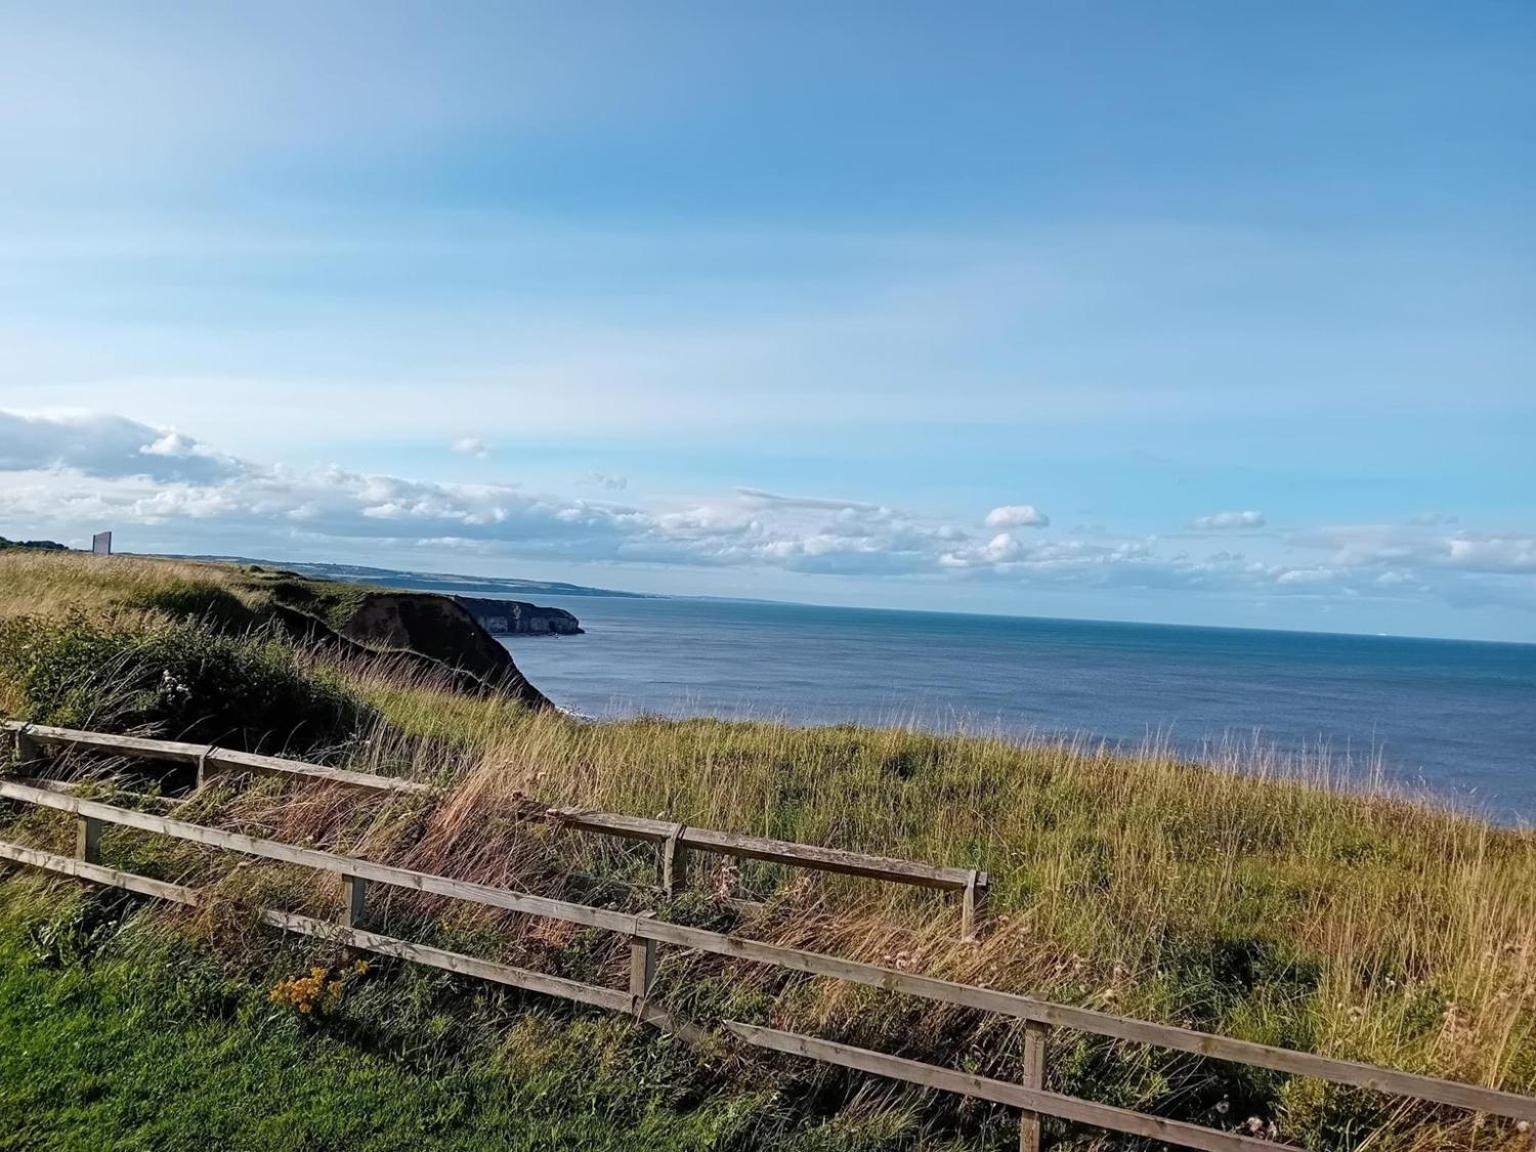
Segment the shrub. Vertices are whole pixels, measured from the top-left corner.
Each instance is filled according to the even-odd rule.
[[[0,675],[25,703],[27,718],[40,723],[119,730],[148,730],[171,737],[249,748],[278,746],[301,749],[346,740],[371,718],[371,711],[327,673],[303,667],[289,643],[268,634],[223,635],[203,619],[169,623],[144,631],[102,626],[78,616],[57,621],[23,617],[0,622]]]

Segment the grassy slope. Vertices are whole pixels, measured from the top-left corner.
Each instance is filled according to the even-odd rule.
[[[120,556],[102,558],[83,553],[10,550],[0,556],[0,620],[21,614],[55,618],[81,613],[130,619],[157,614],[207,619],[236,632],[272,623],[277,617],[309,619],[342,636],[351,635],[383,651],[372,638],[354,636],[353,625],[368,600],[391,595],[390,590],[372,586],[311,579],[281,570],[186,560],[158,560]],[[454,645],[463,643],[451,614],[445,623],[435,609],[437,598],[427,593],[427,603],[404,604],[412,640],[430,658],[452,660]],[[419,594],[403,593],[403,600],[419,599]]]
[[[353,757],[356,767],[442,780],[450,791],[429,811],[392,811],[318,796],[299,804],[264,793],[195,799],[195,818],[553,894],[595,898],[564,876],[575,869],[614,881],[643,878],[643,856],[534,832],[510,818],[526,796],[674,817],[695,823],[988,868],[995,878],[994,922],[979,947],[953,942],[953,908],[932,898],[845,880],[809,882],[765,866],[695,875],[703,888],[751,886],[776,902],[741,930],[759,936],[1142,1016],[1530,1092],[1536,1084],[1536,839],[1391,797],[1344,797],[1260,753],[1234,751],[1229,772],[1191,768],[1153,750],[1135,759],[1075,746],[1019,747],[998,741],[852,728],[815,730],[709,722],[582,725],[352,667],[346,678],[388,721]],[[1319,1148],[1498,1148],[1514,1134],[1449,1112],[1385,1113],[1376,1099],[1063,1036],[1051,1053],[1052,1087],[1213,1123],[1248,1109],[1278,1119],[1287,1138]],[[884,1001],[831,984],[774,983],[692,957],[664,961],[663,992],[695,1011],[710,1006],[886,1048],[1011,1076],[1017,1065],[1017,1030],[994,1022]],[[164,580],[228,579],[220,569],[145,566],[100,579],[95,568],[35,569],[50,613],[63,604],[121,616],[143,602],[131,591]],[[541,939],[524,924],[474,923],[480,950],[620,982],[622,952],[564,938]],[[943,1100],[895,1124],[892,1148],[922,1139],[923,1125],[983,1143],[1001,1138]],[[109,837],[107,857],[170,876],[217,880],[209,861]],[[21,830],[36,842],[67,843],[68,828],[41,818]],[[326,912],[334,893],[290,890],[274,877],[274,891]],[[698,897],[668,915],[718,918],[725,913]],[[0,618],[18,605],[0,571]],[[775,1108],[753,1112],[760,1133]],[[420,915],[403,901],[388,914]]]

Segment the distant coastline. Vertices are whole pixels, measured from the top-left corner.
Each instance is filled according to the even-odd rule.
[[[632,599],[671,599],[665,596],[580,585],[565,582],[441,573],[429,573],[344,564],[265,559],[225,555],[180,555],[171,558],[284,568],[305,575],[343,582],[375,585],[404,590],[452,593],[474,597],[524,597],[528,596],[605,597]]]

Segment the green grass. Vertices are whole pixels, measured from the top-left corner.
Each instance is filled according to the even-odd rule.
[[[624,1022],[517,1003],[496,1047],[482,1040],[467,1056],[430,1042],[442,1003],[412,1014],[411,1000],[444,1000],[440,981],[402,974],[370,975],[335,1020],[313,1021],[269,1001],[258,984],[230,976],[191,942],[131,909],[132,902],[89,895],[71,885],[9,881],[0,889],[0,1149],[30,1152],[112,1149],[347,1149],[352,1152],[434,1149],[702,1149],[722,1147],[742,1126],[748,1096],[671,1107],[657,1073],[676,1060],[661,1043]],[[460,993],[465,1010],[486,1012],[487,998]],[[308,962],[290,948],[268,964]]]

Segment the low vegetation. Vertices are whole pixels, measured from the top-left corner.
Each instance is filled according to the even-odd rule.
[[[0,551],[17,550],[38,550],[59,552],[67,550],[65,545],[53,541],[43,540],[10,540],[0,535]]]
[[[222,826],[508,887],[627,908],[648,906],[649,854],[524,819],[547,804],[577,804],[989,870],[993,914],[978,943],[960,943],[952,901],[886,886],[698,857],[689,891],[660,910],[668,918],[1135,1016],[1524,1092],[1536,1092],[1536,836],[1385,791],[1367,774],[1233,746],[1197,768],[1154,746],[1130,753],[1076,742],[1024,744],[965,734],[649,719],[596,725],[453,689],[391,664],[304,651],[269,633],[239,631],[198,603],[259,595],[235,569],[15,553],[0,557],[0,705],[13,714],[167,733],[230,731],[268,749],[288,739],[314,757],[441,784],[436,798],[384,798],[261,782],[164,794],[97,761],[55,765],[102,795]],[[46,1031],[32,988],[60,986],[111,1017],[114,1042],[154,1052],[155,1000],[122,999],[134,973],[200,972],[224,997],[173,1004],[163,1025],[248,1054],[253,1084],[269,1060],[310,1059],[338,1084],[375,1067],[399,1100],[380,1106],[448,1148],[422,1068],[455,1087],[465,1133],[488,1116],[517,1114],[522,1126],[590,1123],[590,1147],[635,1131],[654,1147],[1009,1147],[1010,1116],[949,1097],[924,1097],[835,1071],[688,1048],[617,1021],[396,966],[348,978],[339,957],[259,932],[240,909],[251,902],[334,916],[340,892],[305,873],[230,860],[206,850],[116,829],[103,842],[108,862],[223,894],[194,919],[18,874],[0,885],[0,1014],[21,1012]],[[1310,1149],[1505,1149],[1530,1140],[1504,1122],[1059,1031],[1048,1056],[1051,1088],[1235,1130],[1251,1117]],[[1016,1080],[1022,1039],[1014,1022],[664,949],[659,993],[675,1013],[706,1021],[728,1013]],[[383,930],[588,980],[621,985],[628,954],[613,938],[392,891],[371,908]],[[201,671],[287,685],[275,712],[209,720],[226,696],[267,696],[223,687],[183,710],[159,700],[157,671],[194,679]],[[54,814],[15,807],[0,836],[68,852],[72,828]],[[28,1108],[29,1121],[83,1134],[95,1120],[45,1103]],[[316,1008],[301,1014],[271,989],[318,978]],[[131,677],[92,676],[95,651],[120,660],[120,643],[134,651]],[[70,928],[42,960],[33,943],[73,917],[112,929]],[[0,1099],[13,1098],[24,1069],[0,1056]],[[1100,1134],[1058,1130],[1068,1147],[1120,1147]],[[281,1135],[243,1134],[238,1142],[261,1147],[304,1146]],[[102,1090],[119,1108],[139,1090],[117,1080]],[[304,729],[271,719],[308,700]],[[61,1076],[94,1057],[57,1050]],[[388,1135],[357,1133],[363,1147],[392,1147]]]
[[[27,702],[27,717],[41,723],[113,731],[152,729],[173,732],[181,739],[255,749],[272,742],[299,752],[361,728],[369,711],[328,669],[301,666],[291,646],[271,632],[230,636],[200,619],[170,620],[135,629],[98,625],[77,617],[59,621],[18,618],[0,620],[0,677]]]

